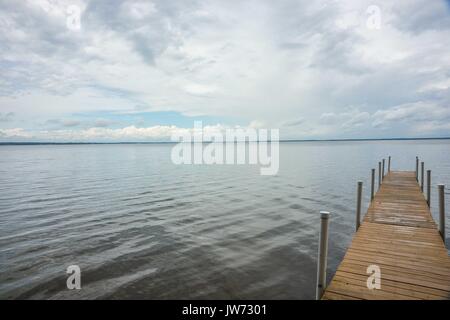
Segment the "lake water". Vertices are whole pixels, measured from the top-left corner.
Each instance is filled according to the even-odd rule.
[[[376,167],[379,159],[392,155],[392,170],[415,170],[415,155],[419,156],[432,171],[432,213],[437,220],[437,183],[444,183],[450,188],[450,140],[434,140],[429,141],[313,142],[280,143],[280,168],[277,176],[261,176],[257,165],[173,165],[170,159],[171,144],[0,146],[0,298],[48,298],[52,299],[93,298],[116,299],[120,298],[153,299],[186,298],[201,299],[313,299],[315,292],[316,264],[320,210],[331,210],[328,276],[329,280],[342,259],[354,232],[357,180],[364,182],[363,212],[367,208],[370,190],[370,169]],[[82,290],[67,290],[66,285],[68,265],[80,265]],[[446,190],[446,207],[450,209],[450,193]],[[450,213],[446,224],[450,227]]]

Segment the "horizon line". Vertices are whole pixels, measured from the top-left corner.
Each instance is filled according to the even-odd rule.
[[[346,138],[324,139],[285,139],[279,140],[280,143],[305,142],[334,142],[357,141],[391,141],[434,140],[450,140],[450,137],[433,137],[411,138],[400,138]],[[46,141],[38,142],[25,141],[25,142],[14,141],[12,142],[0,142],[0,145],[69,145],[110,144],[176,144],[180,142],[168,141],[144,141],[102,142],[50,142]],[[202,141],[202,143],[210,143],[213,141]],[[266,141],[271,143],[271,140]],[[253,142],[261,142],[259,141],[252,141]],[[243,140],[238,142],[244,142]],[[249,141],[245,141],[247,143],[251,141]]]

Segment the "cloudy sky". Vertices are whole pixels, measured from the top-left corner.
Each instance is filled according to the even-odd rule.
[[[144,141],[167,140],[173,130],[193,127],[195,119],[212,128],[246,127],[279,128],[282,139],[373,138],[400,137],[450,137],[450,2],[442,0],[401,0],[391,1],[337,0],[321,1],[299,0],[158,0],[152,1],[0,0],[0,141]]]

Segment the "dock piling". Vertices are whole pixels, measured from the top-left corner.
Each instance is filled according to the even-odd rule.
[[[318,254],[317,277],[316,300],[321,300],[322,296],[325,289],[326,281],[327,256],[328,246],[328,225],[330,213],[326,211],[320,211],[321,221],[321,228],[320,233]]]
[[[421,162],[421,190],[423,193],[424,189],[424,162]]]
[[[374,198],[374,192],[375,176],[375,169],[373,169],[375,168],[371,169],[371,202]]]
[[[418,183],[419,179],[419,159],[417,155],[416,157],[416,180]]]
[[[428,207],[430,207],[431,199],[431,170],[427,170],[427,201]]]
[[[384,180],[385,172],[385,160],[383,157],[382,162],[382,180]]]
[[[391,170],[391,156],[389,156],[388,159],[388,172],[392,171]]]
[[[381,166],[381,162],[378,163],[379,171],[379,177],[378,181],[379,179],[378,184],[380,188],[382,180]]]
[[[444,184],[439,184],[438,186],[439,200],[439,231],[445,245],[445,240],[446,236],[445,231],[445,209],[444,192],[445,188]]]
[[[363,181],[358,181],[357,186],[357,199],[356,218],[356,231],[357,231],[360,225],[361,206],[362,190]]]

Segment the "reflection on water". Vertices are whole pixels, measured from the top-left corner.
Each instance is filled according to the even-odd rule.
[[[370,169],[376,167],[378,159],[392,155],[392,169],[415,170],[415,155],[420,156],[432,171],[434,185],[441,181],[450,187],[450,140],[434,141],[322,142],[284,143],[280,144],[280,168],[278,176],[260,176],[259,167],[250,165],[176,166],[170,162],[171,144],[137,145],[0,146],[0,298],[128,298],[151,299],[181,298],[254,299],[314,299],[317,245],[319,225],[319,210],[331,210],[328,277],[332,275],[343,256],[354,231],[354,210],[357,179],[364,182],[364,211],[368,204]],[[73,264],[80,265],[82,272],[82,290],[66,290],[66,267]],[[436,219],[436,188],[432,188],[432,208]]]

